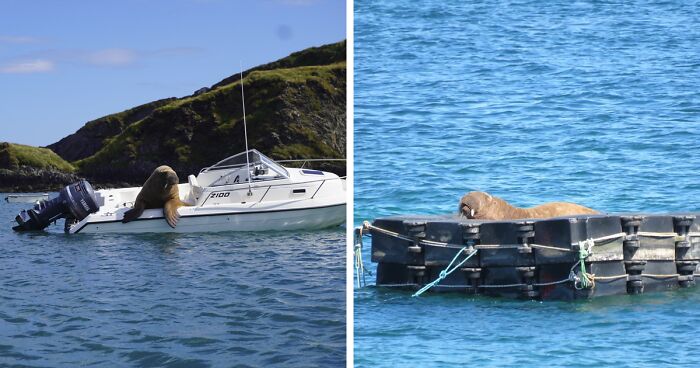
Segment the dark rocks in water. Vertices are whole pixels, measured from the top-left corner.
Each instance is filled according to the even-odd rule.
[[[0,191],[19,192],[57,190],[70,183],[78,180],[74,166],[64,160],[50,149],[3,142],[0,145]]]
[[[0,169],[0,191],[5,192],[28,192],[51,191],[59,190],[67,185],[77,181],[81,178],[75,174],[63,172],[53,169],[40,169],[27,166],[23,166],[15,170]]]

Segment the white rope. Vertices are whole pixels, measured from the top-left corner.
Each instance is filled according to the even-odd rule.
[[[425,239],[416,239],[372,225],[368,221],[364,221],[363,226],[365,229],[372,230],[407,241],[439,247],[463,248],[465,244],[448,243]],[[533,243],[525,243],[521,244],[482,244],[474,245],[474,248],[479,249],[496,249],[513,248],[527,246],[538,248],[569,252],[577,252],[577,250],[556,247]],[[623,237],[628,234],[621,232],[596,238],[591,238],[581,241],[571,243],[571,245],[576,245],[588,247],[590,242],[594,243]]]
[[[371,274],[371,272],[365,269],[362,256],[362,251],[363,227],[355,227],[354,252],[354,258],[357,287],[360,288],[366,285],[365,274]]]
[[[621,279],[627,279],[629,275],[627,274],[621,274],[623,275],[607,276],[594,276],[594,278],[597,282],[599,280],[602,281],[607,281]]]
[[[631,239],[633,235],[647,237],[656,237],[663,238],[670,237],[681,238],[700,237],[700,232],[690,232],[683,236],[676,233],[664,232],[639,232],[635,234],[629,234],[621,232],[595,238],[591,238],[576,242],[571,243],[572,246],[578,246],[579,250],[556,247],[545,245],[532,243],[514,244],[480,244],[472,246],[475,249],[505,249],[525,247],[527,246],[535,248],[566,252],[578,252],[583,249],[587,254],[586,258],[592,254],[593,248],[597,243],[619,238],[626,239]],[[368,221],[363,221],[363,229],[372,230],[410,242],[438,247],[463,248],[466,244],[459,244],[423,239],[416,239],[391,231],[371,225]],[[576,289],[581,291],[581,278],[573,271],[579,266],[581,261],[579,260],[571,267],[568,278],[552,282],[525,284],[526,283],[494,285],[478,285],[477,288],[506,288],[519,287],[529,285],[540,287],[541,286],[549,286],[569,282],[573,282]],[[593,274],[586,275],[593,283],[592,289],[596,280],[601,281],[609,281],[621,279],[628,279],[628,274],[609,276],[596,276]],[[680,276],[680,274],[641,274],[642,277],[657,278],[671,278]],[[440,285],[440,287],[449,288],[474,288],[474,285]],[[419,286],[419,284],[387,284],[377,286]]]
[[[675,237],[680,235],[674,232],[673,233],[669,232],[641,232],[641,231],[634,234],[629,234],[631,235],[635,235],[647,237],[657,237],[661,238],[670,237]]]
[[[641,275],[642,277],[655,278],[672,278],[680,276],[680,274],[646,274],[642,273]]]
[[[595,238],[591,238],[581,241],[572,243],[572,245],[579,245],[583,242],[594,241],[595,243],[618,238],[624,238],[629,239],[630,236],[658,237],[662,238],[667,237],[682,237],[682,235],[670,232],[638,232],[634,234],[628,234],[624,232],[622,232]],[[463,247],[464,244],[449,243],[425,239],[415,239],[395,232],[380,228],[370,224],[367,220],[364,223],[365,228],[374,230],[404,240],[414,242],[418,242],[433,246],[454,247]],[[533,243],[526,243],[522,245],[547,249],[565,251],[575,251],[567,249],[549,246]],[[502,247],[504,245],[498,244],[479,244],[479,245],[474,246],[483,249]],[[690,232],[684,235],[688,237],[700,237],[700,232]]]
[[[411,287],[419,286],[419,284],[413,283],[407,283],[403,284],[378,284],[375,286],[382,287],[404,287],[413,286]]]
[[[624,233],[626,232],[619,232],[621,233],[617,233],[609,235],[591,239],[586,239],[588,240],[592,240],[596,242],[601,242],[607,240],[611,240],[617,238],[623,237],[628,234]]]
[[[574,252],[574,251],[570,249],[557,247],[541,245],[542,244],[526,244],[529,246],[533,248],[537,248],[550,250],[568,252]]]
[[[483,288],[504,288],[519,287],[528,285],[529,284],[519,283],[517,284],[510,284],[490,285],[480,285],[476,287]]]
[[[400,234],[399,233],[380,228],[370,224],[368,221],[364,221],[363,226],[365,229],[378,231],[378,232],[404,240],[412,242],[414,242],[414,239]]]
[[[531,285],[540,287],[541,286],[549,286],[564,283],[573,281],[569,278],[567,278],[562,280],[552,282],[538,283],[534,283]]]
[[[475,288],[475,286],[471,285],[437,285],[436,288]]]

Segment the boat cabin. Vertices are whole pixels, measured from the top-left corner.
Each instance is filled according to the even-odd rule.
[[[199,186],[204,187],[211,187],[247,183],[250,175],[250,182],[257,182],[271,180],[289,179],[289,174],[286,169],[255,149],[252,149],[229,157],[209,167],[202,169],[196,179]]]

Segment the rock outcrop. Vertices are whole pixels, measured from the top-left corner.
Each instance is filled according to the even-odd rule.
[[[0,190],[41,190],[56,189],[83,176],[96,185],[140,185],[158,165],[170,165],[184,178],[224,158],[245,150],[240,75],[235,74],[211,86],[199,89],[192,95],[181,98],[168,98],[144,104],[134,108],[91,121],[74,133],[48,146],[64,164],[48,168],[39,161],[11,165],[9,155],[4,165],[0,154]],[[346,158],[346,41],[304,50],[279,60],[243,72],[249,146],[277,159],[328,158]],[[345,175],[345,163],[321,163],[317,168]]]
[[[49,149],[3,142],[0,145],[0,191],[7,192],[21,191],[26,192],[52,190],[57,190],[70,183],[79,180],[74,167]]]
[[[88,122],[76,132],[46,147],[55,152],[64,159],[70,161],[74,161],[86,158],[95,154],[106,144],[106,140],[120,134],[130,125],[152,114],[154,110],[177,99],[175,98],[167,98],[142,105],[119,113],[113,114]]]
[[[245,147],[240,80],[233,83],[198,95],[176,100],[155,110],[147,117],[127,127],[122,133],[107,140],[105,146],[91,156],[74,162],[80,173],[97,182],[121,180],[140,183],[159,165],[169,165],[184,177],[229,156],[243,151]],[[344,62],[327,65],[253,71],[244,77],[249,147],[257,149],[275,159],[318,158],[344,158],[346,142],[346,67]],[[324,167],[344,174],[344,164]]]

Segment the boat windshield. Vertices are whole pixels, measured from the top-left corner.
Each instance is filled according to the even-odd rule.
[[[286,169],[258,151],[253,149],[229,157],[209,167],[202,170],[202,172],[207,172],[221,170],[229,170],[243,168],[246,166],[246,154],[248,154],[249,167],[257,173],[264,173],[267,178],[273,177],[276,178],[288,178],[289,175]]]

